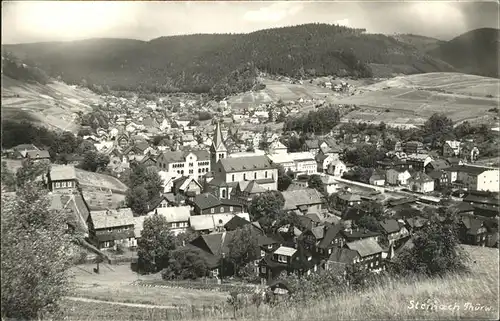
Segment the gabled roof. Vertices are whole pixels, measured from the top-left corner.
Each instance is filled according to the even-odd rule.
[[[193,201],[196,206],[203,210],[204,209],[212,208],[221,204],[219,199],[217,197],[210,193],[203,193],[196,196]]]
[[[421,183],[430,182],[434,180],[426,174],[422,172],[415,172],[410,179],[415,182]]]
[[[243,192],[251,194],[263,193],[267,191],[266,189],[261,186],[254,180],[250,181],[242,181],[238,182],[239,189]]]
[[[406,218],[406,222],[410,227],[415,228],[419,228],[424,226],[428,221],[428,219],[418,216],[414,216],[416,217],[411,217],[407,219]]]
[[[327,228],[323,238],[318,244],[318,248],[328,248],[331,244],[332,241],[338,236],[342,229],[341,223],[336,225],[332,225]]]
[[[251,222],[243,218],[238,216],[234,216],[224,225],[225,229],[229,231],[236,230],[237,228],[241,228],[245,226],[246,225],[251,224]]]
[[[324,226],[318,226],[311,229],[312,234],[315,236],[316,240],[320,240],[323,239],[324,235]]]
[[[359,195],[358,194],[354,194],[349,192],[345,193],[340,193],[338,194],[338,198],[339,198],[346,201],[353,202],[357,201],[361,201],[361,199]]]
[[[90,215],[91,215],[95,230],[96,229],[101,229],[114,227],[125,226],[134,224],[134,219],[133,214],[130,208],[121,208],[123,209],[111,210],[91,211]]]
[[[226,173],[245,171],[259,170],[266,169],[273,169],[275,168],[272,164],[270,160],[267,156],[262,156],[250,156],[234,158],[224,158],[220,160],[221,165]]]
[[[383,252],[383,250],[380,246],[375,240],[371,239],[364,239],[356,241],[347,243],[346,242],[346,247],[350,249],[358,252],[361,257],[364,257]]]
[[[75,180],[76,178],[76,174],[75,167],[71,165],[52,165],[50,171],[50,177],[52,181],[63,180]]]
[[[462,216],[462,221],[465,226],[467,229],[467,234],[472,235],[477,235],[480,228],[483,227],[483,221],[475,218],[464,216],[463,218]]]
[[[210,155],[208,151],[204,150],[193,150],[189,151],[170,151],[162,153],[159,158],[160,158],[168,163],[177,162],[184,162],[186,161],[186,157],[191,153],[195,155],[197,157],[197,161],[203,161],[208,160],[210,159]]]
[[[214,150],[217,151],[227,151],[227,150],[224,144],[223,139],[222,133],[219,122],[217,122],[216,125],[213,137],[212,148],[216,149]]]
[[[88,234],[88,230],[87,221],[89,217],[90,212],[83,198],[80,194],[50,194],[51,198],[50,197],[51,202],[50,207],[51,209],[60,210],[67,210],[68,212],[67,223],[75,228],[79,232],[86,234]]]
[[[316,189],[308,188],[295,190],[287,191],[283,191],[282,194],[285,200],[285,204],[283,208],[285,210],[292,210],[297,208],[301,205],[311,205],[323,203],[322,197],[320,193]]]
[[[401,228],[400,227],[397,220],[393,219],[388,219],[380,222],[379,223],[385,233],[389,234],[399,232]]]
[[[28,157],[32,159],[50,158],[50,155],[48,151],[44,150],[30,150],[29,152],[28,150],[25,157]]]
[[[466,165],[455,165],[445,169],[446,171],[455,172],[462,172],[467,173],[471,175],[479,175],[486,171],[493,170],[498,170],[498,168],[493,168],[476,166]]]
[[[347,248],[343,248],[335,247],[333,249],[332,247],[332,252],[328,259],[328,261],[333,262],[344,264],[352,264],[355,258],[359,257],[358,251]]]
[[[190,216],[190,206],[179,206],[177,207],[163,207],[157,208],[153,211],[147,214],[152,216],[155,212],[156,213],[166,218],[166,219],[168,223],[179,222],[186,222],[189,220]]]
[[[305,145],[309,148],[314,149],[319,148],[319,140],[313,139],[315,140],[307,140],[305,141]]]

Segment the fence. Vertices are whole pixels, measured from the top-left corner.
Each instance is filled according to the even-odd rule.
[[[230,292],[235,291],[239,293],[251,293],[255,292],[258,286],[230,283],[223,283],[219,284],[218,280],[210,279],[206,279],[198,281],[183,281],[185,280],[177,281],[147,281],[143,280],[135,281],[131,284],[138,286],[148,287],[171,288],[180,288],[196,290],[203,290],[217,292]]]

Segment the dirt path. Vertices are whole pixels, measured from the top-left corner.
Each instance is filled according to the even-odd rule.
[[[163,306],[155,305],[143,304],[139,304],[120,302],[107,301],[103,300],[98,300],[86,298],[78,297],[66,297],[64,298],[73,301],[77,301],[91,303],[102,303],[116,305],[126,306],[130,307],[145,308],[167,309],[175,309],[175,307],[173,306]]]

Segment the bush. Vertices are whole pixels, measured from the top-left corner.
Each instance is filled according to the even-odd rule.
[[[116,245],[115,253],[119,255],[123,254],[125,251],[124,245],[120,243]]]

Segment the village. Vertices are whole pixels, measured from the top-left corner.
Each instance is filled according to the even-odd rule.
[[[94,125],[88,127],[83,139],[92,143],[99,153],[109,156],[108,173],[95,173],[77,167],[83,156],[75,155],[64,164],[51,164],[48,151],[26,144],[3,151],[4,158],[50,163],[49,171],[41,179],[50,192],[51,208],[69,212],[68,225],[84,235],[85,242],[95,255],[105,254],[117,258],[117,248],[131,254],[130,260],[136,260],[136,251],[145,218],[158,214],[166,218],[172,234],[195,233],[197,237],[185,246],[198,252],[206,261],[212,278],[220,280],[226,272],[222,270],[221,263],[238,229],[249,227],[258,235],[256,254],[250,261],[261,284],[277,286],[276,279],[282,272],[310,274],[323,269],[345,270],[346,266],[357,265],[374,272],[382,271],[404,249],[411,246],[411,236],[429,223],[430,213],[443,213],[442,209],[452,210],[460,225],[460,239],[463,244],[498,248],[498,216],[499,168],[479,165],[481,151],[472,142],[446,141],[441,150],[433,151],[419,141],[398,141],[381,161],[377,161],[365,180],[349,177],[356,165],[343,161],[345,148],[361,143],[380,148],[384,143],[380,135],[360,135],[345,133],[336,128],[326,135],[317,135],[305,140],[299,151],[293,151],[280,141],[281,132],[270,130],[240,130],[247,123],[256,125],[299,111],[295,104],[273,104],[235,112],[226,101],[199,108],[199,101],[176,99],[148,101],[107,96],[105,106],[110,118],[106,129]],[[128,186],[119,179],[138,165],[158,174],[162,181],[162,191],[148,202],[145,215],[139,215],[126,205]],[[280,211],[297,217],[299,223],[285,224],[271,233],[250,215],[252,201],[274,191],[283,196],[284,204]],[[289,181],[284,188],[282,183],[285,175]],[[199,120],[192,117],[197,109]]]

